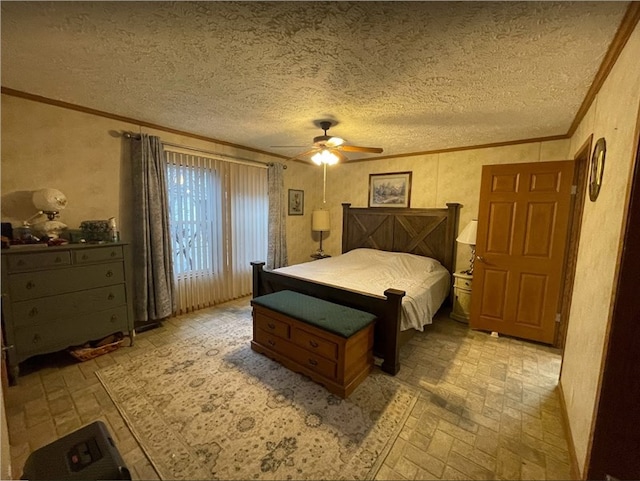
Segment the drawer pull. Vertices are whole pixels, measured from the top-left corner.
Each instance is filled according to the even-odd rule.
[[[116,297],[115,296],[113,293],[109,293],[108,297],[107,298],[108,300],[112,300]]]
[[[275,325],[272,323],[268,323],[267,325],[269,328],[273,330],[274,328],[275,330]]]
[[[107,270],[106,277],[111,277],[115,274],[112,273],[114,272],[110,270],[108,272]]]
[[[308,363],[313,366],[317,366],[318,364],[318,362],[314,359],[308,359]]]
[[[275,346],[276,342],[270,339],[267,341],[269,345],[274,346]]]
[[[59,256],[55,258],[54,263],[60,263],[62,262],[62,258]]]
[[[82,260],[86,260],[90,257],[86,254],[83,254],[81,258]]]
[[[38,309],[35,307],[33,307],[29,312],[29,316],[32,317],[36,316],[38,313]]]
[[[309,343],[311,347],[316,348],[320,345],[316,342],[312,340],[310,340]]]
[[[25,287],[29,290],[35,288],[35,283],[31,281],[28,281]]]
[[[114,315],[111,316],[110,321],[111,323],[115,323],[117,321],[118,317],[118,316],[114,314]]]
[[[114,251],[111,251],[110,256],[112,257],[114,257],[118,254]]]
[[[41,338],[42,337],[38,334],[35,334],[33,337],[32,341],[33,343],[37,343],[40,342]]]
[[[25,265],[25,261],[23,259],[19,259],[17,262],[18,267],[19,266],[21,266]]]

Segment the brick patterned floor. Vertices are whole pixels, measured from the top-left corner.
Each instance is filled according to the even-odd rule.
[[[526,479],[531,480],[570,479],[567,444],[561,421],[560,408],[556,387],[561,361],[559,351],[545,346],[469,330],[465,325],[449,319],[446,312],[437,315],[433,325],[427,326],[424,333],[417,333],[401,351],[401,368],[398,378],[419,388],[421,396],[377,475],[377,480],[430,479]],[[159,328],[140,333],[133,347],[124,347],[90,361],[78,363],[65,353],[37,357],[23,363],[18,385],[9,388],[4,392],[10,439],[13,478],[18,479],[29,453],[90,422],[101,420],[107,425],[134,479],[159,479],[156,473],[94,373],[101,368],[209,329],[212,317],[250,316],[248,297],[240,300],[172,319]]]

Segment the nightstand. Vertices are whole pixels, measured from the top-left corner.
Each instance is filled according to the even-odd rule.
[[[472,284],[472,280],[473,276],[462,272],[457,272],[453,274],[454,280],[454,290],[453,309],[450,315],[451,318],[458,321],[468,323],[470,315]]]
[[[315,253],[309,256],[315,260],[317,260],[331,257],[331,255],[325,254]]]

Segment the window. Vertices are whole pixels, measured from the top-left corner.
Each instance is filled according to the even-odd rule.
[[[169,212],[178,312],[187,312],[250,294],[252,275],[250,262],[254,260],[265,260],[267,253],[267,226],[268,212],[267,171],[263,167],[231,162],[166,150]]]

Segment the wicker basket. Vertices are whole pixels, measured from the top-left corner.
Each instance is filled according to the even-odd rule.
[[[90,360],[118,349],[125,339],[121,336],[113,342],[95,347],[85,347],[83,346],[71,348],[68,351],[72,356],[82,362]]]

